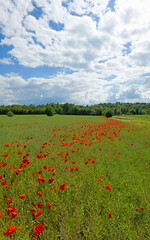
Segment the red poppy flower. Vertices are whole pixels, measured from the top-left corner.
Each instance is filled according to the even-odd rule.
[[[75,171],[78,171],[78,167],[77,168],[76,166]]]
[[[88,163],[88,161],[83,162],[85,163],[86,166]]]
[[[37,182],[44,182],[46,180],[41,176],[40,175],[37,179]]]
[[[98,181],[101,182],[103,182],[102,177],[99,177]]]
[[[60,186],[60,189],[63,190],[66,188],[65,182],[64,184],[63,182]]]
[[[39,202],[35,205],[39,208],[43,207],[41,206],[43,205]]]
[[[106,190],[111,190],[110,185],[107,184],[105,187]]]
[[[110,213],[112,212],[108,212],[109,217],[110,219],[112,214]]]
[[[50,178],[48,181],[49,185],[50,184],[54,181],[54,178]]]
[[[55,191],[56,193],[57,189],[56,187],[52,187],[51,189],[54,193]]]
[[[2,212],[0,210],[0,218],[2,218]]]
[[[38,194],[40,199],[41,197],[42,199],[42,192],[39,191]]]
[[[140,209],[142,212],[144,209],[144,207],[141,206]]]
[[[22,199],[25,198],[25,194],[21,194],[23,195],[19,195],[18,198]]]
[[[34,233],[35,237],[38,237],[44,229],[44,226],[41,224],[40,224],[34,227]]]
[[[51,203],[48,203],[47,206],[48,209],[50,209],[52,205]]]
[[[33,214],[35,212],[34,208],[31,208],[29,211]]]
[[[12,199],[8,199],[7,202],[7,206],[11,204],[10,203],[12,202]]]
[[[35,218],[39,217],[42,213],[42,210],[40,208],[36,214],[35,212]]]
[[[15,225],[10,225],[8,229],[6,230],[5,235],[7,236],[11,236],[12,234],[15,230]]]
[[[27,146],[28,145],[24,144],[24,148],[27,148]]]

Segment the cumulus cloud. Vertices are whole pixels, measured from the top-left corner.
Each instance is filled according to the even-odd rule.
[[[49,101],[49,91],[52,99],[58,99],[62,102],[68,101],[82,104],[91,104],[108,101],[150,101],[148,94],[149,79],[143,79],[139,76],[149,71],[150,65],[150,17],[149,13],[150,5],[150,0],[115,0],[113,9],[110,6],[111,0],[79,0],[25,0],[6,1],[1,0],[0,9],[0,28],[3,35],[0,45],[13,47],[8,52],[9,56],[16,58],[19,64],[25,67],[36,68],[46,65],[52,67],[63,67],[71,69],[77,72],[70,74],[61,73],[49,78],[30,78],[26,81],[20,76],[1,75],[1,81],[5,82],[3,89],[10,100],[13,95],[15,83],[18,78],[22,85],[16,84],[16,98],[12,97],[12,101],[21,101],[21,96],[26,96],[26,92],[29,91],[28,96],[33,95],[27,100],[30,102],[36,102],[41,95],[42,101]],[[0,58],[0,64],[12,64],[11,57]],[[141,91],[146,91],[145,96]],[[34,89],[32,95],[30,89]],[[146,90],[145,85],[148,86]],[[12,83],[13,78],[14,84]]]
[[[2,58],[4,59],[0,59],[0,64],[2,64],[13,65],[14,64],[10,58]]]

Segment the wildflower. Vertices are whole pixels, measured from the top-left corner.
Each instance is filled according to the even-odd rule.
[[[2,212],[0,210],[0,218],[2,218]]]
[[[141,206],[140,209],[142,212],[144,209],[144,207]]]
[[[5,235],[7,236],[11,236],[12,234],[15,230],[15,225],[10,225],[8,229],[6,230]]]
[[[48,182],[50,185],[54,180],[53,176],[52,178],[49,179]]]
[[[23,195],[19,195],[18,198],[22,199],[25,198],[25,194],[21,194]]]
[[[40,176],[37,178],[37,182],[42,182],[40,181],[44,182],[46,180],[41,176]]]
[[[7,202],[7,206],[11,204],[10,203],[12,202],[12,199],[8,199]]]
[[[98,181],[101,182],[103,182],[102,177],[99,177]]]
[[[44,229],[44,226],[41,224],[40,224],[34,227],[34,233],[35,237],[38,237]]]
[[[42,199],[42,192],[39,191],[38,194],[40,199],[41,197]]]
[[[34,208],[31,208],[29,211],[33,214],[35,212]]]
[[[43,205],[39,202],[35,205],[39,208],[43,207],[41,206]]]
[[[63,182],[60,186],[60,189],[63,190],[66,188],[65,182],[64,184]]]
[[[40,208],[36,214],[35,212],[35,218],[39,217],[42,213],[42,210]]]
[[[88,163],[88,161],[83,162],[85,163],[86,166]]]
[[[109,217],[110,219],[112,214],[110,213],[112,212],[108,212]]]
[[[48,203],[47,206],[48,209],[50,209],[52,205],[51,203]]]
[[[110,190],[111,192],[112,188],[111,190],[110,185],[107,184],[105,187],[106,190]]]

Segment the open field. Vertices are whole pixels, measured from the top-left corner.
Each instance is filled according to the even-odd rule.
[[[61,116],[57,115],[50,117],[40,115],[26,116],[15,116],[11,118],[4,116],[0,116],[0,239],[23,240],[35,239],[48,240],[58,239],[65,240],[98,240],[150,240],[150,204],[150,116],[115,116],[122,121],[102,117],[84,116]]]

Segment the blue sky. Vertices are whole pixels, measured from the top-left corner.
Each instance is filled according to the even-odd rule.
[[[0,105],[17,104],[45,104],[51,102],[56,102],[63,103],[68,102],[83,105],[87,105],[109,102],[150,102],[150,42],[149,38],[150,34],[150,15],[149,17],[150,4],[150,0],[128,0],[126,1],[120,0],[34,0],[1,0],[0,9],[0,84],[1,88],[0,95]]]

